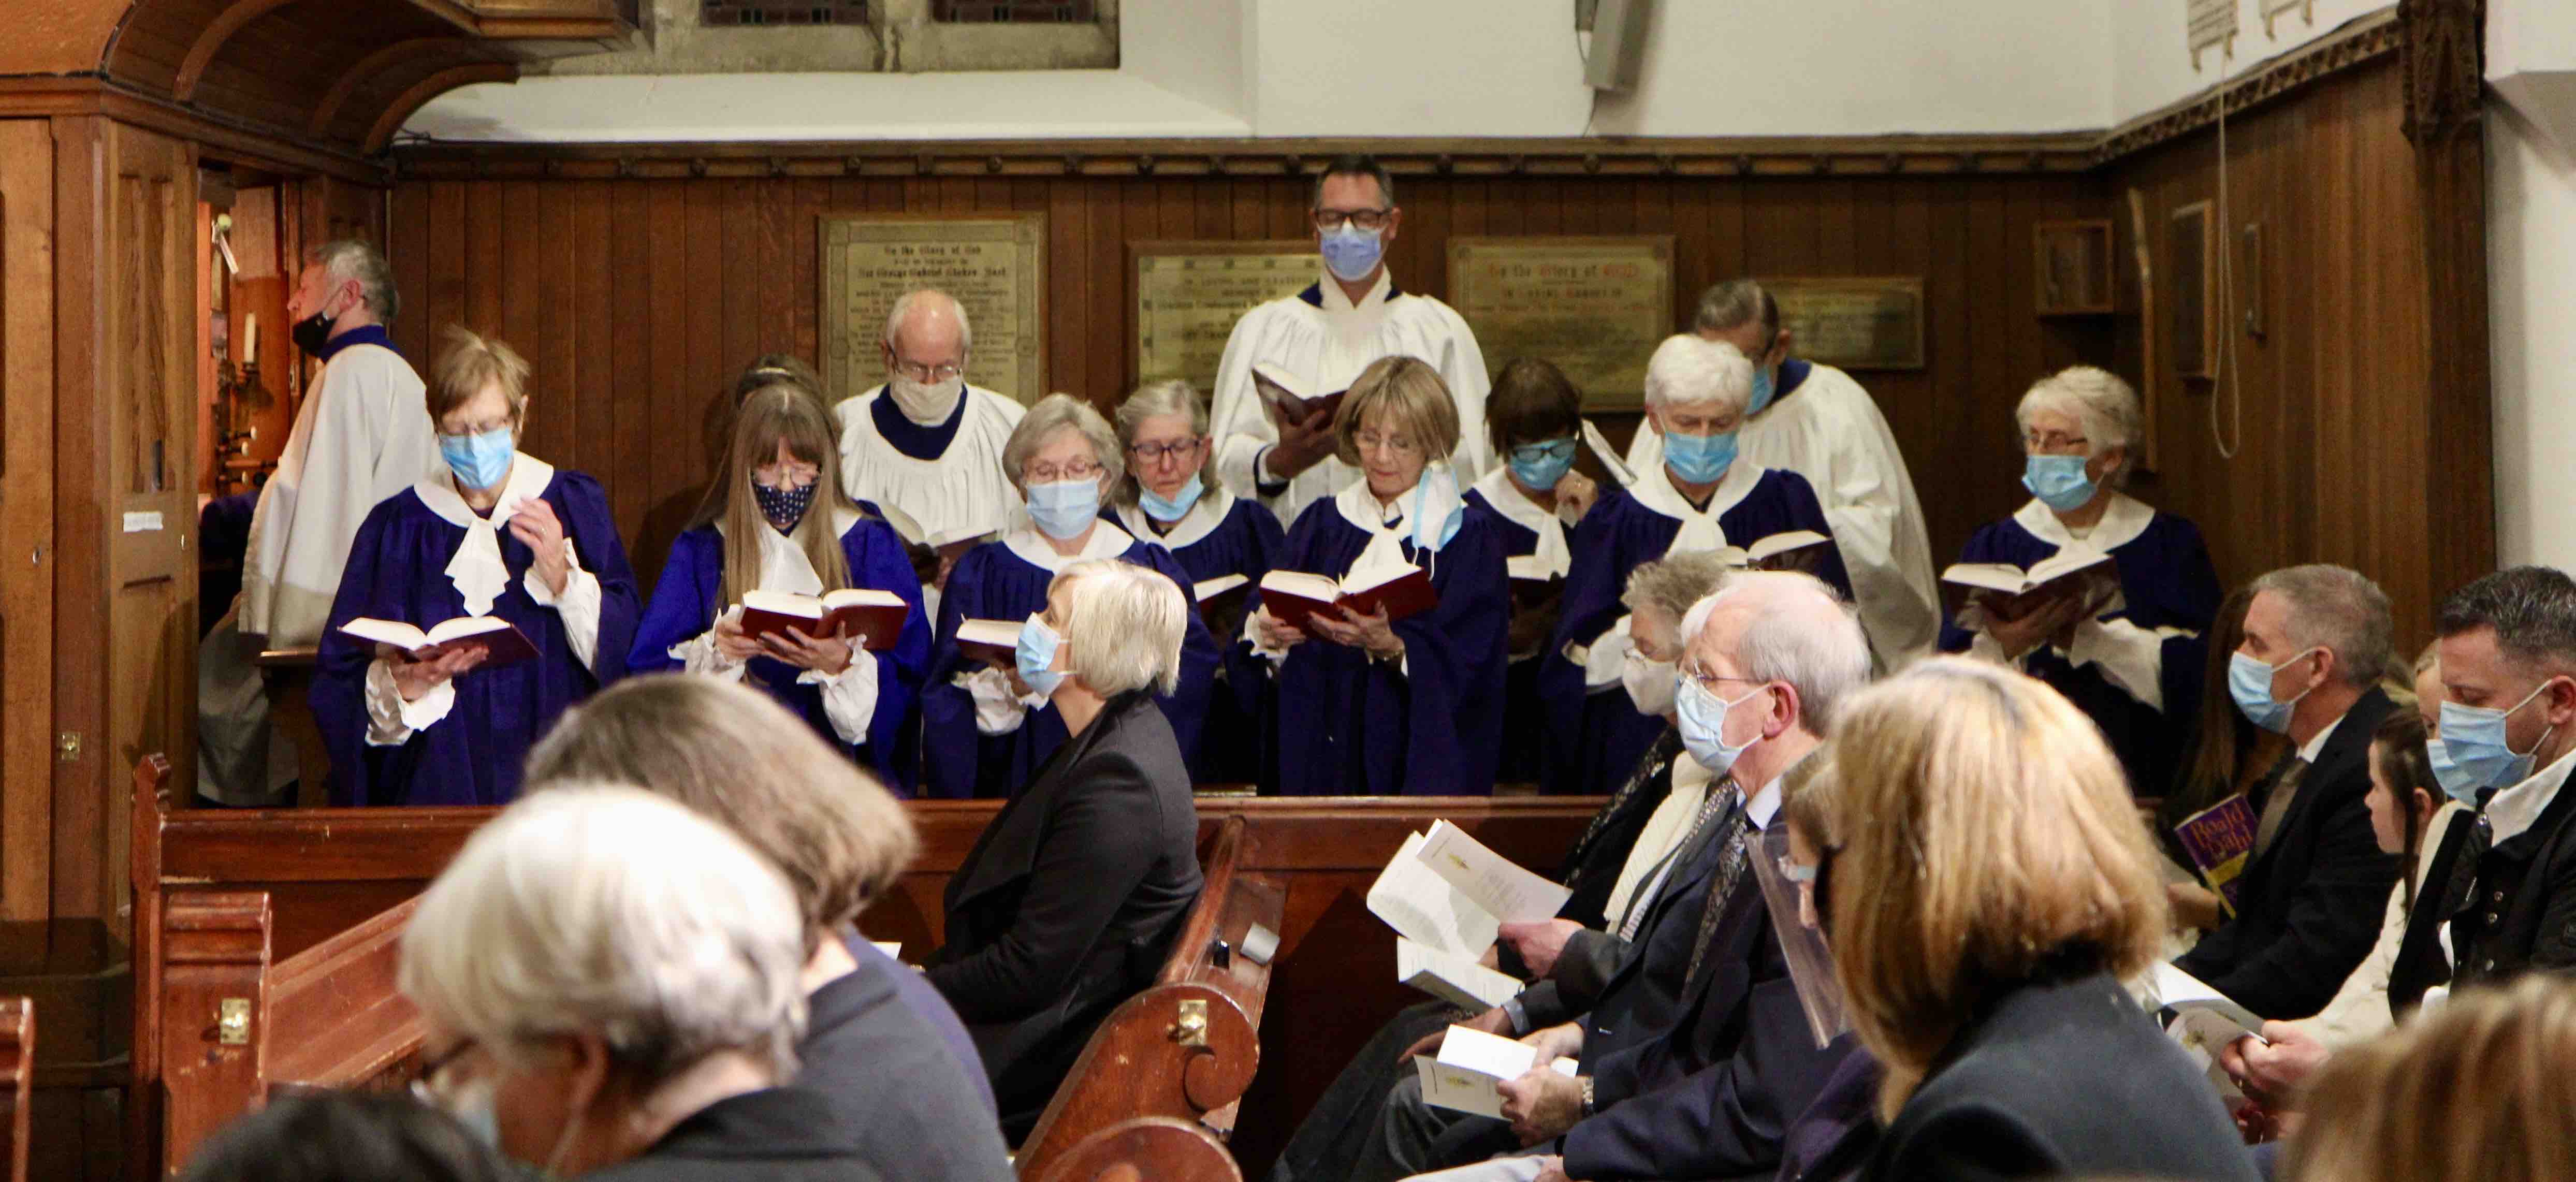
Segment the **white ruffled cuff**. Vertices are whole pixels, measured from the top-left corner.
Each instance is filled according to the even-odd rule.
[[[669,657],[682,662],[685,672],[713,676],[726,680],[739,682],[745,674],[747,662],[731,660],[717,649],[712,628],[711,629],[666,650]],[[718,621],[738,618],[741,608],[735,605],[719,616]]]
[[[1589,645],[1581,649],[1580,663],[1584,666],[1587,694],[1606,692],[1624,687],[1623,675],[1626,655],[1634,647],[1629,635],[1633,617],[1624,614]]]
[[[2019,662],[2008,656],[1999,643],[1989,632],[1978,630],[1973,633],[1971,643],[1965,654],[1971,657],[2008,667],[2019,668]]]
[[[827,675],[815,670],[805,670],[798,678],[799,684],[821,685],[825,714],[843,743],[854,745],[865,744],[881,690],[879,661],[856,640],[850,640],[851,657],[849,665],[838,675]]]
[[[1246,615],[1242,631],[1242,640],[1249,645],[1254,654],[1270,661],[1275,665],[1283,664],[1291,651],[1287,648],[1266,644],[1258,621],[1267,612],[1253,612]]]
[[[2077,625],[2071,646],[2065,653],[2070,664],[2078,668],[2091,664],[2099,669],[2103,677],[2141,703],[2159,711],[2163,710],[2161,675],[2163,632],[2147,630],[2125,619],[2111,620],[2086,620]]]
[[[559,597],[546,584],[532,563],[523,576],[523,588],[535,603],[555,609],[565,626],[568,641],[577,658],[585,667],[597,672],[597,650],[602,608],[602,587],[596,576],[582,568],[571,541],[566,539],[568,574],[564,593]]]
[[[389,663],[381,658],[370,663],[365,680],[365,698],[369,719],[366,741],[370,746],[399,746],[407,743],[414,734],[444,719],[453,707],[456,698],[453,680],[440,682],[415,701],[406,701],[402,698]]]
[[[988,666],[959,676],[955,682],[968,691],[975,704],[977,730],[983,735],[1000,735],[1015,732],[1024,721],[1027,705],[1013,693],[1007,677],[998,670]]]

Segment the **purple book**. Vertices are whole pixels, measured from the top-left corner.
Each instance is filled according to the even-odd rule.
[[[2259,818],[2241,792],[2179,822],[2174,831],[2197,870],[2212,889],[2219,894],[2229,914],[2234,914],[2239,878],[2254,844]]]

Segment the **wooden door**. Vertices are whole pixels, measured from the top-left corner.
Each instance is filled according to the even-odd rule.
[[[0,120],[0,923],[34,922],[50,918],[54,744],[53,712],[54,338],[54,164],[51,131],[45,120]]]

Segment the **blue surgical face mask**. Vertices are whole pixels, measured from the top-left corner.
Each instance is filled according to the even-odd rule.
[[[486,490],[498,486],[510,471],[515,452],[515,433],[513,428],[505,426],[478,434],[438,436],[441,455],[454,472],[459,483],[471,489]]]
[[[2050,509],[2062,512],[2071,512],[2090,502],[2098,492],[2098,485],[2086,474],[2087,457],[2062,455],[2033,455],[2026,458],[2026,473],[2022,480],[2024,487]]]
[[[1746,414],[1748,418],[1758,415],[1767,407],[1776,395],[1774,370],[1770,368],[1756,368],[1751,395]]]
[[[1370,276],[1377,268],[1383,256],[1383,229],[1362,229],[1354,223],[1346,221],[1338,229],[1320,234],[1320,250],[1327,267],[1336,278],[1346,283],[1356,283]]]
[[[1027,488],[1027,510],[1038,528],[1048,536],[1059,541],[1071,541],[1089,529],[1099,513],[1099,478],[1092,478],[1032,485]]]
[[[1666,463],[1673,473],[1689,484],[1709,484],[1720,480],[1731,467],[1737,456],[1738,435],[1734,432],[1697,436],[1667,432],[1664,441]]]
[[[1189,513],[1205,491],[1200,474],[1194,472],[1173,498],[1165,498],[1139,482],[1139,505],[1153,519],[1167,524],[1178,521]]]
[[[1513,448],[1507,461],[1511,475],[1523,488],[1541,491],[1552,490],[1572,467],[1576,454],[1576,442],[1571,438]]]
[[[2516,753],[2510,749],[2506,729],[2507,719],[2540,696],[2552,682],[2545,682],[2510,708],[2473,707],[2445,700],[2439,711],[2439,738],[2428,741],[2428,756],[2448,796],[2472,805],[2480,789],[2508,787],[2531,776],[2537,751],[2551,735],[2545,730],[2529,752]]]
[[[1742,754],[1762,738],[1760,730],[1741,744],[1728,745],[1723,738],[1724,723],[1734,707],[1765,693],[1764,687],[1757,685],[1736,700],[1720,699],[1695,677],[1680,676],[1675,698],[1680,732],[1686,749],[1693,759],[1713,775],[1723,777],[1729,773]]]
[[[2277,672],[2319,650],[2309,648],[2278,665],[2267,664],[2242,651],[2235,652],[2230,658],[2229,685],[2231,697],[2248,719],[2262,729],[2276,733],[2287,733],[2295,705],[2310,691],[2306,691],[2287,701],[2278,701],[2272,696],[2271,683]]]
[[[1062,637],[1044,622],[1040,614],[1032,614],[1024,623],[1015,647],[1015,665],[1021,679],[1034,692],[1043,697],[1051,697],[1067,675],[1049,668],[1053,663]]]

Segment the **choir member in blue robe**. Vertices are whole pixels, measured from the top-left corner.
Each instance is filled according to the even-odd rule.
[[[931,647],[931,623],[902,541],[887,524],[848,501],[839,482],[835,424],[821,394],[791,372],[779,371],[751,392],[740,406],[727,458],[692,526],[675,540],[628,660],[633,671],[684,671],[746,682],[764,690],[900,794],[909,792],[918,775],[913,733],[920,687]],[[751,589],[816,596],[846,587],[883,590],[903,599],[908,613],[892,648],[870,650],[859,636],[750,636],[740,627],[741,602]]]
[[[2041,596],[2016,618],[2003,618],[2004,602],[1978,596],[1944,629],[1941,648],[2013,664],[2059,691],[2095,721],[2126,769],[2134,792],[2155,796],[2172,785],[2198,709],[2207,654],[2205,638],[2224,596],[2197,527],[2181,517],[2153,509],[2117,490],[2131,469],[2143,425],[2139,399],[2126,382],[2098,368],[2074,367],[2042,380],[2027,392],[2016,410],[2026,449],[2024,485],[2035,497],[2009,517],[1982,527],[1966,544],[1960,561],[2028,567],[2073,546],[2109,555],[2117,572],[2118,594]]]
[[[959,642],[960,628],[970,620],[1003,622],[1015,633],[1023,620],[1046,609],[1048,587],[1056,575],[1079,560],[1115,558],[1157,571],[1188,594],[1193,581],[1168,549],[1138,539],[1102,515],[1103,490],[1117,486],[1125,471],[1117,439],[1107,422],[1083,400],[1053,393],[1028,410],[1002,449],[1002,463],[1018,494],[1026,498],[1025,520],[1000,537],[966,552],[951,568],[940,600],[937,636],[923,699],[924,794],[940,798],[1005,797],[1020,789],[1067,738],[1066,726],[1051,699],[1034,693],[1003,660],[982,659]],[[1195,758],[1219,660],[1217,645],[1195,613],[1185,629],[1177,689],[1157,699],[1187,758]]]
[[[1312,633],[1284,625],[1256,602],[1246,638],[1275,669],[1276,781],[1290,795],[1480,795],[1492,792],[1501,745],[1510,602],[1503,536],[1491,512],[1466,505],[1448,461],[1461,445],[1457,408],[1435,369],[1418,359],[1398,356],[1372,363],[1352,386],[1333,423],[1339,458],[1361,470],[1361,478],[1303,510],[1289,532],[1281,569],[1334,577],[1401,563],[1424,569],[1438,597],[1435,607],[1400,619],[1342,611],[1309,616]]]
[[[1642,473],[1625,489],[1608,493],[1589,511],[1575,533],[1559,623],[1538,675],[1553,741],[1542,789],[1557,794],[1603,794],[1613,790],[1663,729],[1660,719],[1641,713],[1620,682],[1629,644],[1620,597],[1628,575],[1638,564],[1672,553],[1748,548],[1775,535],[1807,530],[1831,539],[1831,529],[1816,495],[1804,477],[1737,458],[1735,441],[1752,393],[1753,368],[1732,345],[1679,334],[1662,343],[1650,361],[1645,386],[1647,409],[1666,441],[1660,469]],[[1837,548],[1828,544],[1784,554],[1785,564],[1812,573],[1848,598],[1850,584]]]
[[[310,703],[333,764],[332,800],[339,805],[502,805],[517,797],[524,754],[565,709],[621,675],[639,614],[633,575],[603,492],[595,480],[515,451],[526,410],[528,365],[506,345],[455,328],[426,388],[427,409],[448,469],[380,502],[360,524],[321,643]],[[461,616],[492,616],[516,628],[536,650],[531,659],[481,669],[484,648],[452,644],[424,660],[341,631],[359,617],[429,629]]]
[[[1269,680],[1240,634],[1253,587],[1271,570],[1283,548],[1285,532],[1276,515],[1254,499],[1233,495],[1209,463],[1213,448],[1205,402],[1188,382],[1175,379],[1146,384],[1121,404],[1114,419],[1129,471],[1113,492],[1106,515],[1134,538],[1166,549],[1186,575],[1198,615],[1222,650],[1216,684],[1190,772],[1198,784],[1257,784],[1266,767]]]

